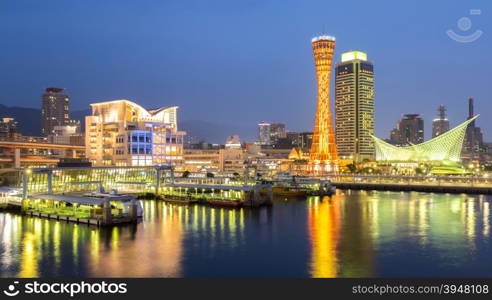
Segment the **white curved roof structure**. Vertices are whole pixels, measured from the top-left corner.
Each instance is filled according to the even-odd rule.
[[[460,161],[463,142],[467,126],[479,116],[477,115],[443,134],[423,143],[404,147],[398,147],[390,144],[374,136],[372,136],[375,143],[376,153],[376,160],[381,161],[417,162],[448,160],[457,162]]]
[[[120,100],[115,100],[96,103],[91,104],[93,112],[93,116],[99,116],[106,122],[110,122],[119,120],[123,120],[135,122],[144,121],[157,122],[173,124],[177,129],[177,112],[178,106],[163,107],[156,109],[146,109],[134,102],[124,99]]]

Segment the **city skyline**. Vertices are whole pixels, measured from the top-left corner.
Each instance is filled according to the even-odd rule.
[[[0,86],[11,97],[0,99],[1,104],[39,108],[39,90],[49,86],[58,86],[66,88],[71,97],[73,110],[88,109],[90,103],[112,99],[130,99],[148,107],[156,107],[172,103],[180,106],[184,120],[215,120],[225,123],[254,126],[259,121],[266,120],[286,123],[289,130],[302,131],[312,130],[311,117],[315,110],[316,99],[310,47],[305,44],[325,24],[328,32],[338,37],[334,63],[340,62],[340,53],[356,49],[367,52],[378,67],[378,80],[376,86],[376,135],[384,138],[402,113],[420,113],[428,125],[435,114],[429,107],[446,104],[451,127],[466,119],[461,110],[467,97],[472,96],[476,99],[476,110],[484,115],[489,108],[486,100],[491,90],[484,82],[473,78],[485,78],[489,62],[480,60],[486,53],[488,25],[483,22],[485,15],[473,17],[473,28],[479,28],[486,33],[477,41],[469,44],[458,43],[446,37],[445,30],[456,29],[456,21],[467,14],[472,4],[486,12],[487,3],[448,4],[445,12],[439,10],[439,5],[430,3],[423,12],[418,3],[404,3],[400,8],[388,2],[376,6],[365,3],[349,11],[354,20],[368,12],[376,17],[380,14],[378,7],[385,6],[385,12],[392,8],[393,14],[385,15],[395,28],[388,28],[380,21],[368,25],[363,32],[356,24],[343,24],[343,17],[335,15],[320,23],[314,6],[327,7],[327,4],[312,2],[308,4],[287,3],[281,6],[276,2],[260,3],[250,2],[237,5],[215,2],[209,9],[196,2],[187,12],[179,12],[197,20],[190,24],[183,24],[178,18],[170,16],[168,11],[179,8],[180,4],[153,5],[153,12],[144,4],[136,8],[131,4],[113,9],[114,3],[94,4],[96,13],[89,20],[105,27],[96,33],[90,22],[79,22],[90,14],[87,7],[66,6],[55,1],[52,6],[10,4],[6,9],[8,15],[0,22],[10,22],[1,30],[12,42],[4,48],[5,55],[2,61],[10,73],[4,74]],[[197,22],[208,20],[209,13],[223,22],[229,19],[232,28],[224,29],[211,22],[195,35]],[[132,15],[132,9],[145,14],[147,18],[138,17],[135,26],[124,25],[121,20]],[[56,13],[58,22],[66,22],[66,29],[47,22],[37,26],[41,18],[45,18]],[[203,50],[184,57],[179,52],[189,51],[194,38]],[[277,24],[263,18],[280,7]],[[34,46],[39,50],[26,57],[18,49],[29,49]],[[417,14],[422,24],[403,24]],[[166,34],[158,35],[160,31],[156,30],[163,21],[167,26]],[[287,21],[293,16],[301,26],[295,28]],[[394,39],[394,31],[400,29],[406,37]],[[204,107],[211,105],[218,108],[203,115]],[[91,42],[103,42],[96,50],[88,47]],[[492,128],[487,124],[480,124],[485,133]],[[242,43],[230,31],[242,34]],[[343,9],[345,4],[334,4],[333,9]],[[183,32],[179,37],[173,29],[177,26]],[[469,57],[464,64],[456,57]],[[21,69],[14,69],[21,61],[25,63]],[[238,108],[243,112],[240,116],[234,113]],[[255,17],[260,19],[257,23],[249,22]],[[430,130],[426,129],[426,139],[430,138]],[[103,19],[110,10],[108,20]],[[427,26],[432,18],[433,26]]]

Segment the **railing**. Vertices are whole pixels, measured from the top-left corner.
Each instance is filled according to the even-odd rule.
[[[333,183],[350,183],[392,185],[413,185],[436,186],[449,186],[492,187],[492,178],[486,177],[481,177],[445,176],[405,176],[383,175],[355,175],[341,175],[329,176]]]

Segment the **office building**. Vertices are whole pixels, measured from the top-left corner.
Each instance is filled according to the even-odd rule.
[[[183,139],[186,132],[178,131],[177,122],[177,106],[163,107],[158,109],[148,110],[133,102],[126,100],[116,100],[91,104],[92,110],[92,115],[86,117],[86,148],[87,156],[94,166],[103,166],[107,165],[126,166],[170,165],[175,166],[181,164],[183,159]]]
[[[468,126],[466,132],[464,145],[463,149],[466,158],[473,159],[479,159],[479,153],[484,151],[483,134],[480,127],[476,126],[475,119]],[[468,114],[467,121],[472,119],[476,116],[474,113],[474,99],[470,96],[468,99]]]
[[[440,105],[438,110],[439,112],[439,118],[433,120],[432,127],[432,138],[436,137],[448,131],[449,129],[449,122],[447,118],[446,117],[446,109],[444,105]]]
[[[266,122],[262,122],[258,124],[258,130],[259,144],[262,145],[271,145],[271,138],[270,140],[271,132],[271,124]]]
[[[18,122],[13,118],[9,118],[5,117],[5,118],[0,119],[0,140],[7,140],[16,141],[21,139],[22,137],[21,133],[18,130]]]
[[[85,137],[84,134],[80,133],[79,130],[80,123],[75,123],[72,125],[54,126],[53,134],[48,135],[48,142],[51,143],[56,144],[79,145],[84,145],[85,141]]]
[[[276,144],[281,139],[286,138],[286,133],[285,124],[283,123],[271,123],[270,126],[270,140],[272,144]]]
[[[286,138],[285,124],[281,123],[274,123],[262,122],[258,124],[258,133],[259,141],[260,145],[271,146],[269,145],[274,145],[281,139]]]
[[[63,88],[50,87],[46,88],[45,92],[42,96],[41,119],[41,129],[42,135],[47,136],[54,133],[54,126],[60,126],[69,125],[70,121],[69,110],[69,96],[65,93]]]
[[[335,131],[338,154],[341,159],[359,161],[366,159],[374,159],[375,153],[374,142],[371,136],[374,135],[374,68],[372,63],[368,61],[366,53],[358,51],[350,51],[342,54],[340,63],[336,64],[335,81]]]
[[[422,143],[424,140],[424,122],[419,114],[404,114],[402,119],[397,123],[397,127],[391,131],[390,139],[393,145],[402,146],[410,146],[416,144]]]

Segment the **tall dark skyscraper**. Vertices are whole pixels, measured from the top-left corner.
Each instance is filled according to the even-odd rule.
[[[483,136],[482,132],[480,128],[476,126],[475,120],[468,125],[466,132],[464,144],[464,149],[465,155],[471,158],[477,158],[478,153],[482,152],[484,144],[483,143]],[[475,116],[474,111],[474,100],[471,96],[468,99],[468,115],[467,119],[471,119]]]
[[[374,143],[371,135],[374,135],[374,75],[373,64],[367,60],[366,53],[358,51],[352,51],[341,54],[341,62],[336,64],[335,83],[335,132],[338,154],[342,158],[358,161],[365,159],[374,159],[375,155]]]
[[[404,114],[402,119],[398,122],[396,129],[391,131],[391,143],[401,146],[408,146],[421,143],[424,141],[424,122],[419,114]]]
[[[448,131],[449,129],[449,122],[446,118],[446,109],[444,105],[440,105],[438,110],[439,112],[439,118],[433,120],[432,127],[432,138],[436,137]]]
[[[46,88],[45,92],[42,96],[41,119],[41,126],[42,134],[46,136],[54,133],[54,127],[57,126],[70,125],[69,106],[69,96],[65,94],[63,88],[50,87]]]

